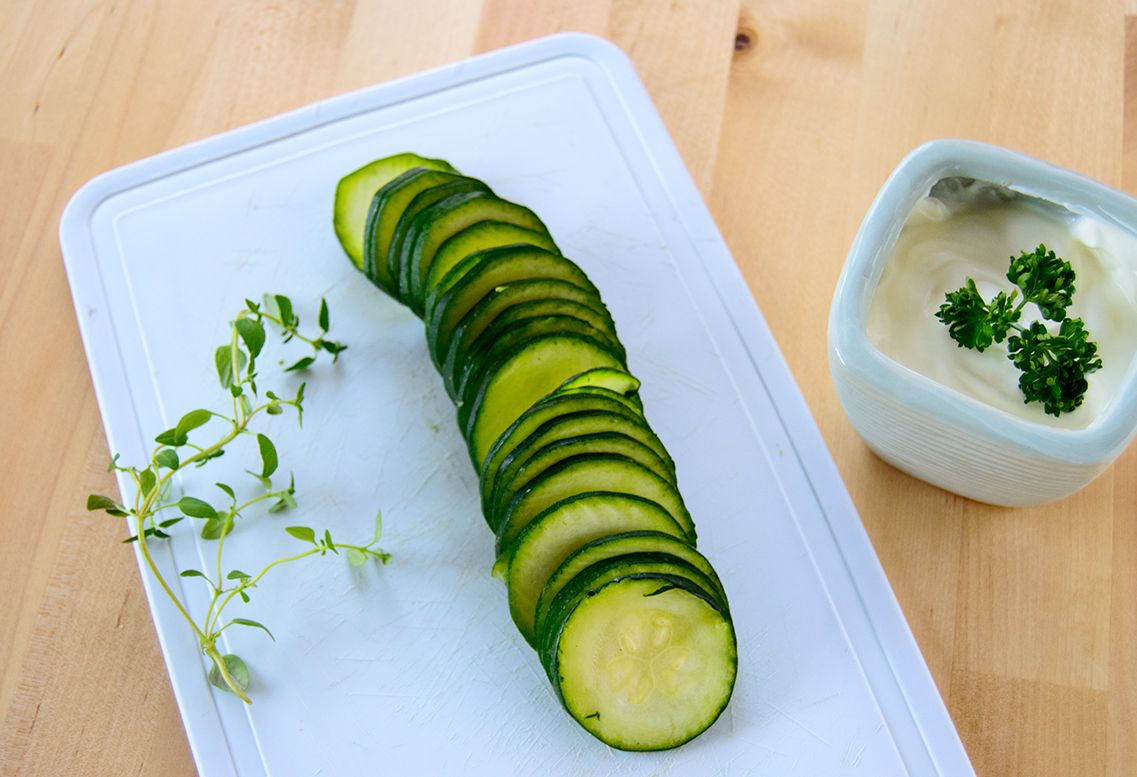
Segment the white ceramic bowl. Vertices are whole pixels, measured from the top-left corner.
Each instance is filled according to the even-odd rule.
[[[1117,394],[1094,421],[1082,429],[1055,428],[1020,418],[944,386],[884,355],[865,335],[868,312],[881,274],[903,225],[915,205],[939,179],[959,176],[994,183],[1064,206],[1075,213],[1092,216],[1131,233],[1137,233],[1137,200],[1092,180],[1007,149],[970,141],[938,140],[919,147],[896,168],[872,204],[853,243],[833,299],[828,329],[830,368],[841,402],[851,422],[870,448],[897,468],[942,488],[979,501],[1010,506],[1039,504],[1064,497],[1093,481],[1123,451],[1137,432],[1137,358],[1131,360]]]

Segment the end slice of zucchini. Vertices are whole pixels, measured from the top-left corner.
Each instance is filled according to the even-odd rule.
[[[377,191],[393,179],[412,168],[419,167],[450,172],[458,172],[445,160],[426,158],[410,152],[389,156],[372,162],[341,178],[336,187],[333,210],[333,224],[336,235],[345,252],[357,269],[362,269],[364,228],[372,200]]]
[[[737,650],[734,629],[729,617],[695,586],[682,579],[666,575],[634,575],[610,581],[583,596],[560,625],[550,666],[553,683],[566,710],[590,733],[615,748],[637,752],[674,748],[694,738],[711,726],[725,708],[732,693],[737,670]]]

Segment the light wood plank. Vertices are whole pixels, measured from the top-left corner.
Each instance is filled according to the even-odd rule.
[[[84,494],[114,488],[104,469],[107,452],[59,256],[56,231],[62,207],[79,184],[105,169],[332,95],[559,30],[603,34],[628,52],[709,205],[817,420],[980,775],[1128,777],[1137,756],[1137,446],[1090,488],[1055,505],[1005,511],[969,502],[900,474],[871,454],[852,431],[831,387],[826,360],[826,318],[832,289],[859,221],[888,172],[911,148],[932,137],[961,136],[1010,145],[1137,193],[1137,10],[1133,0],[1033,3],[1022,0],[763,0],[661,3],[632,0],[426,0],[422,3],[273,1],[77,0],[14,0],[0,6],[0,178],[6,183],[0,226],[0,388],[7,409],[0,416],[0,533],[0,774],[194,774],[132,555],[118,544],[124,527],[81,510]]]
[[[957,725],[980,775],[991,773],[1004,777],[1058,777],[1074,775],[1081,777],[1101,777],[1106,774],[1106,700],[1103,692],[960,671],[953,676],[953,712]]]

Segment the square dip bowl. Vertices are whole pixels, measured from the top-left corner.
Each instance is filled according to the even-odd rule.
[[[1007,506],[1028,506],[1063,498],[1082,488],[1106,470],[1137,434],[1137,200],[1088,178],[1007,149],[972,141],[936,140],[915,149],[891,174],[864,218],[836,287],[828,325],[829,367],[843,408],[865,443],[884,460],[915,477],[973,500]],[[970,276],[985,300],[1016,287],[1005,277],[1011,256],[1033,251],[1041,242],[1071,263],[1077,275],[1069,316],[1083,318],[1103,367],[1087,375],[1088,389],[1081,407],[1058,416],[1045,413],[1039,402],[1026,403],[1018,386],[1018,371],[1008,358],[1006,340],[980,352],[957,346],[935,315],[948,292],[961,288]],[[1033,304],[1024,307],[1020,324],[1026,326],[1039,317]]]

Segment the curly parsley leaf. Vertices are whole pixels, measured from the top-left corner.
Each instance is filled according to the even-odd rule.
[[[1040,244],[1032,253],[1022,252],[1018,258],[1013,257],[1006,278],[1022,290],[1025,302],[1030,302],[1036,305],[1045,319],[1051,321],[1062,321],[1066,316],[1066,310],[1071,303],[1075,287],[1075,273],[1070,263],[1060,258],[1051,250]]]
[[[1089,340],[1082,319],[1067,319],[1062,322],[1057,335],[1050,333],[1042,323],[1037,321],[1021,333],[1010,338],[1008,342],[1008,357],[1022,373],[1018,384],[1027,402],[1041,402],[1045,412],[1056,417],[1065,412],[1071,412],[1081,405],[1088,387],[1087,375],[1101,368],[1102,360],[1096,357],[1097,345]]]
[[[935,317],[948,327],[948,335],[960,346],[981,351],[1007,339],[1008,357],[1021,373],[1019,384],[1025,402],[1041,402],[1046,413],[1057,416],[1064,412],[1071,412],[1081,405],[1088,387],[1087,375],[1101,368],[1102,362],[1082,320],[1066,318],[1075,288],[1075,272],[1070,264],[1041,244],[1034,250],[1011,258],[1007,278],[1018,287],[1018,291],[999,292],[989,304],[984,300],[972,278],[967,278],[965,286],[947,294]],[[1053,332],[1040,320],[1024,328],[1018,324],[1022,309],[1032,302],[1046,321],[1061,322],[1057,332]]]

